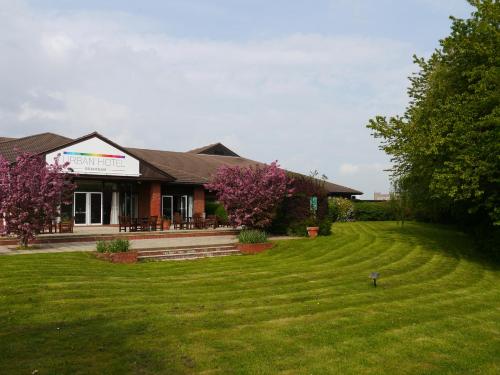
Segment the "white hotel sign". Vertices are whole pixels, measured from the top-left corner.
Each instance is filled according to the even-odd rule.
[[[79,174],[117,176],[131,176],[136,177],[140,176],[139,167],[139,160],[125,153],[100,139],[95,137],[56,151],[46,155],[46,161],[50,164],[54,162],[54,158],[60,155],[60,163],[69,162],[69,167],[74,173]]]

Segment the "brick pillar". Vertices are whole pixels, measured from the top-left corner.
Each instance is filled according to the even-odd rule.
[[[159,182],[152,182],[150,186],[150,203],[149,207],[150,215],[153,216],[161,216],[161,183]]]
[[[194,190],[194,203],[193,212],[196,213],[203,214],[205,211],[205,191],[203,187],[196,187]]]
[[[138,217],[146,217],[150,215],[150,184],[147,182],[142,182],[142,183],[138,185]]]

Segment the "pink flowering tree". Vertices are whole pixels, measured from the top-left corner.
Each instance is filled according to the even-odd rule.
[[[0,220],[5,220],[2,229],[3,234],[15,234],[19,240],[20,246],[27,247],[29,241],[35,238],[36,233],[40,232],[45,225],[53,221],[59,214],[61,204],[70,204],[75,186],[71,181],[71,176],[66,173],[67,163],[59,164],[57,157],[52,165],[48,165],[42,156],[25,153],[17,157],[16,161],[12,164],[0,156]]]
[[[228,213],[230,224],[238,226],[243,226],[251,228],[264,228],[270,225],[279,204],[285,197],[291,194],[291,180],[275,161],[269,165],[251,167],[223,166],[218,169],[212,181],[204,186],[208,189],[216,193],[216,197],[224,206]]]

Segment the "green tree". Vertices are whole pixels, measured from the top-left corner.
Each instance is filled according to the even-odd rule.
[[[392,157],[393,165],[392,176],[399,189],[409,201],[417,217],[430,220],[452,220],[464,223],[474,223],[489,226],[500,223],[500,93],[499,89],[500,77],[500,2],[489,0],[470,0],[471,5],[476,8],[469,19],[452,18],[451,34],[440,42],[440,46],[429,59],[413,57],[420,70],[410,77],[411,84],[409,89],[410,103],[403,115],[389,118],[378,116],[369,121],[368,128],[372,129],[375,137],[381,139],[381,148]]]

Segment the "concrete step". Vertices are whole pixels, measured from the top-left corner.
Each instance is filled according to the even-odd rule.
[[[199,246],[176,248],[172,248],[160,250],[157,249],[139,250],[138,259],[143,261],[147,260],[149,261],[154,260],[158,261],[173,260],[180,260],[197,259],[201,258],[222,256],[237,255],[242,255],[234,245],[221,245],[215,246],[211,245],[209,246]]]
[[[167,247],[145,248],[140,248],[136,249],[139,253],[139,255],[150,256],[155,255],[174,254],[194,252],[201,252],[221,250],[228,250],[236,248],[234,244],[230,243],[225,243],[223,244],[199,245],[183,246]]]
[[[159,256],[149,257],[145,257],[137,258],[141,261],[161,261],[188,260],[215,257],[231,256],[236,255],[242,255],[239,251],[236,250],[234,251],[207,252],[190,253],[184,254],[179,254]]]

